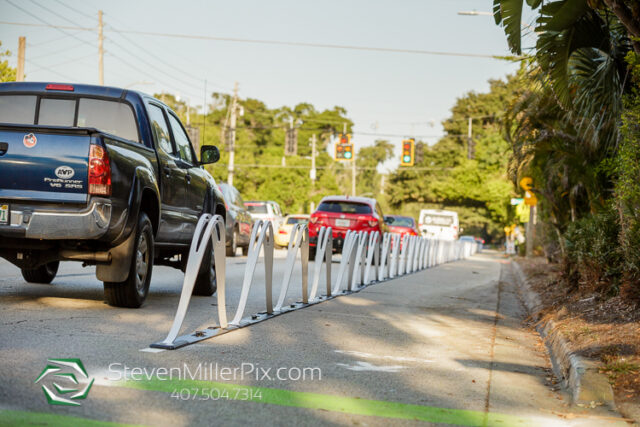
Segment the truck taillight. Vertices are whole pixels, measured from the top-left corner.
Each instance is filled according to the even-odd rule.
[[[90,147],[89,159],[88,176],[89,194],[94,195],[102,195],[107,196],[111,195],[111,173],[109,157],[105,149],[99,145],[91,144]]]
[[[310,218],[310,222],[313,224],[317,223],[318,219],[318,217],[316,216],[311,216]]]
[[[368,220],[368,225],[371,227],[376,227],[378,225],[378,221],[374,219],[372,220]]]

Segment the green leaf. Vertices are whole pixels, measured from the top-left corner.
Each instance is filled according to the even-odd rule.
[[[494,0],[493,5],[493,12],[494,18],[496,25],[500,24],[502,20],[501,7],[501,0]]]
[[[543,28],[547,31],[561,31],[569,28],[588,11],[590,10],[586,0],[562,0],[543,6],[542,14],[549,14],[543,9],[554,10],[552,17]]]
[[[521,48],[521,24],[523,4],[523,0],[500,0],[500,7],[501,21],[506,34],[510,50],[514,53],[519,55],[522,53]],[[494,4],[494,18],[495,16],[495,2]]]

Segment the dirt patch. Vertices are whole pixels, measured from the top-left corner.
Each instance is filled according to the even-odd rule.
[[[530,285],[541,296],[542,308],[539,313],[541,323],[552,318],[576,352],[585,357],[602,361],[602,372],[607,374],[614,390],[616,404],[625,415],[640,420],[640,312],[637,300],[622,296],[608,296],[597,292],[571,286],[563,280],[560,268],[557,264],[548,264],[544,258],[524,259],[520,258],[516,260],[522,268]]]

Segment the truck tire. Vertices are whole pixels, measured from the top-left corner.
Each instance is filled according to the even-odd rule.
[[[310,246],[309,249],[309,259],[310,261],[314,261],[316,256],[317,247],[314,247]]]
[[[150,220],[146,213],[140,212],[136,229],[135,241],[132,256],[130,269],[128,278],[123,282],[104,282],[104,292],[105,298],[108,304],[116,307],[139,308],[144,302],[148,293],[152,272],[154,256],[154,242],[152,225]]]
[[[249,250],[249,245],[242,247],[242,255],[244,256],[248,256]]]
[[[21,269],[22,276],[27,282],[31,283],[46,284],[50,284],[55,277],[57,273],[59,266],[59,261],[54,261],[43,265],[35,269]]]
[[[204,255],[198,276],[197,276],[192,295],[203,296],[212,296],[217,291],[217,283],[216,270],[214,264],[213,248],[211,240],[210,240],[207,246],[205,255]]]
[[[229,246],[226,247],[226,255],[229,257],[235,257],[237,250],[238,235],[238,231],[237,228],[234,228]]]

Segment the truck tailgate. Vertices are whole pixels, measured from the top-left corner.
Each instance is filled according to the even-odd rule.
[[[66,203],[87,203],[88,161],[91,137],[87,130],[80,129],[67,132],[34,128],[14,129],[4,127],[0,129],[0,200],[32,201]]]

